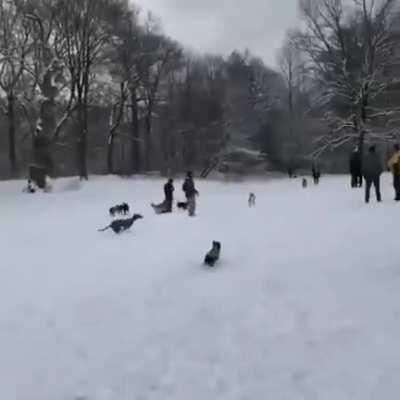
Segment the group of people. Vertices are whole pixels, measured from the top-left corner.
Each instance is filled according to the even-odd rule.
[[[195,216],[196,208],[196,198],[199,194],[195,186],[192,172],[188,172],[182,187],[184,193],[186,198],[185,207],[188,211],[189,216]],[[171,213],[173,209],[174,193],[175,190],[173,178],[170,178],[164,186],[164,193],[165,197],[163,202],[157,205],[153,204],[151,205],[157,214]]]
[[[378,154],[375,146],[370,146],[367,154],[364,158],[358,148],[355,149],[350,158],[351,185],[353,188],[362,187],[364,177],[365,183],[365,202],[369,204],[370,198],[371,187],[374,186],[376,197],[378,202],[382,202],[382,198],[380,184],[380,179],[383,169],[380,156]],[[393,180],[393,184],[395,192],[395,200],[400,202],[400,146],[395,144],[393,153],[388,162],[388,169],[392,172]]]

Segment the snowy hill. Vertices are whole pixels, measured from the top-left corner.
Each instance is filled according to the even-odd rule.
[[[0,398],[6,400],[214,400],[288,400],[311,399],[336,400],[397,399],[400,391],[400,274],[398,225],[399,205],[392,202],[392,191],[388,175],[384,185],[384,203],[364,205],[362,191],[350,190],[348,179],[341,177],[324,178],[320,186],[303,190],[299,180],[280,180],[231,184],[199,181],[198,217],[192,219],[178,211],[172,215],[155,216],[148,204],[162,200],[162,182],[157,180],[130,180],[114,178],[94,178],[82,187],[71,180],[56,180],[53,194],[21,194],[21,182],[0,183],[1,226],[0,305]],[[109,223],[108,207],[127,200],[134,212],[143,213],[144,219],[136,222],[131,231],[119,236],[96,231]],[[202,260],[213,239],[222,241],[222,260],[216,269],[202,267]],[[257,208],[247,208],[247,197],[250,190],[257,194]],[[180,181],[175,187],[180,195]]]

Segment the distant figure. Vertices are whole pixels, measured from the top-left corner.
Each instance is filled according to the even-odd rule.
[[[249,196],[248,203],[249,207],[254,207],[256,204],[256,197],[254,193],[250,193]]]
[[[174,191],[175,189],[173,183],[173,179],[170,178],[166,184],[164,185],[164,189],[165,199],[166,209],[170,212],[172,212],[173,198]]]
[[[294,168],[292,167],[288,167],[287,170],[289,178],[296,178],[296,173]]]
[[[188,212],[191,217],[195,216],[196,206],[196,196],[199,195],[198,191],[196,190],[193,178],[193,176],[192,172],[188,172],[186,178],[182,187],[183,192],[184,192],[187,200],[188,206]]]
[[[308,182],[306,178],[303,178],[302,181],[302,186],[303,188],[307,188],[308,186]]]
[[[313,179],[315,185],[318,185],[320,180],[321,175],[321,171],[319,166],[317,163],[313,162],[311,170]]]
[[[361,154],[357,146],[352,153],[350,157],[350,162],[351,186],[353,188],[361,188],[362,186],[362,159]]]
[[[400,147],[397,143],[394,147],[394,153],[390,159],[388,163],[388,165],[392,173],[393,177],[393,184],[395,192],[395,199],[396,201],[400,201]]]
[[[28,193],[35,193],[36,191],[36,189],[34,185],[31,180],[30,178],[27,183],[27,185],[23,190],[23,192]]]
[[[172,178],[171,180],[170,178],[167,183],[164,186],[164,190],[165,198],[163,202],[157,205],[155,204],[151,204],[156,214],[161,214],[170,213],[172,212],[173,200],[174,187]]]
[[[382,199],[380,189],[380,177],[383,172],[381,162],[378,155],[377,155],[375,146],[370,146],[368,153],[365,157],[363,165],[363,169],[364,177],[366,182],[365,197],[365,202],[369,204],[370,196],[370,192],[372,185],[374,185],[376,194],[377,201],[381,203]]]

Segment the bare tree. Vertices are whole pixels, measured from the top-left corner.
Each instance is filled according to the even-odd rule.
[[[306,109],[306,105],[304,100],[307,96],[307,91],[309,90],[308,77],[308,70],[302,53],[297,47],[294,39],[295,33],[289,32],[281,49],[278,55],[278,62],[286,89],[281,97],[282,102],[281,106],[284,113],[286,115],[284,127],[287,131],[285,136],[282,139],[282,144],[286,147],[287,159],[286,161],[291,169],[295,168],[295,159],[303,157],[301,145],[303,141]]]
[[[57,22],[57,28],[62,39],[62,49],[66,64],[71,77],[71,88],[75,98],[78,130],[76,145],[78,173],[82,179],[88,179],[87,154],[88,148],[87,144],[88,132],[89,102],[89,95],[91,84],[91,80],[96,67],[99,67],[100,61],[104,56],[105,47],[110,41],[110,35],[107,14],[113,4],[106,0],[58,0],[57,6],[60,12]]]
[[[109,131],[107,143],[108,148],[107,157],[107,168],[109,174],[115,174],[114,161],[114,149],[115,139],[124,116],[126,103],[128,98],[128,93],[125,86],[125,82],[120,82],[119,93],[114,97],[115,99],[112,105],[110,112],[109,127]]]
[[[34,161],[50,173],[54,167],[54,163],[52,155],[52,145],[58,142],[60,136],[73,111],[74,99],[73,81],[67,75],[61,55],[62,38],[58,32],[56,23],[60,10],[55,2],[51,0],[28,0],[17,3],[29,33],[30,41],[30,50],[25,64],[24,85],[23,95],[20,100],[20,104],[31,128]]]
[[[2,108],[7,118],[8,124],[8,153],[10,165],[13,172],[16,172],[17,168],[16,141],[16,124],[15,117],[17,101],[22,77],[25,70],[27,56],[30,50],[29,29],[26,25],[18,9],[12,1],[0,0],[0,87],[4,96],[4,103]]]
[[[297,38],[297,43],[310,59],[315,77],[319,79],[319,86],[322,92],[316,102],[324,114],[330,134],[321,136],[318,140],[317,155],[328,148],[335,148],[352,141],[357,141],[361,152],[366,138],[377,140],[387,140],[393,138],[393,133],[381,121],[396,110],[380,107],[380,99],[392,83],[385,77],[385,68],[389,65],[395,43],[391,38],[391,26],[396,5],[396,0],[354,0],[348,8],[343,0],[299,0],[300,9],[306,28]]]
[[[131,160],[131,166],[132,172],[136,173],[140,171],[141,166],[140,159],[140,136],[139,125],[138,92],[140,80],[137,69],[138,62],[143,55],[140,38],[142,34],[142,28],[139,24],[138,19],[138,10],[126,1],[122,2],[119,18],[114,25],[115,33],[113,37],[111,61],[113,74],[118,76],[119,80],[124,83],[129,93],[128,105],[130,112],[130,122]]]
[[[170,70],[178,67],[181,59],[181,50],[178,44],[167,38],[158,31],[159,27],[155,25],[153,20],[149,17],[144,32],[140,38],[141,47],[140,56],[137,60],[136,67],[140,83],[138,94],[144,105],[144,114],[145,130],[144,134],[145,156],[145,167],[148,171],[151,167],[150,159],[152,152],[152,124],[155,108],[162,99],[160,96],[160,86],[163,79]]]

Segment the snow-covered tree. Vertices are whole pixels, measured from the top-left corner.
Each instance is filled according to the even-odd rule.
[[[319,154],[329,148],[336,148],[350,142],[356,142],[362,152],[365,140],[384,141],[392,139],[395,135],[386,122],[398,111],[380,100],[393,82],[384,74],[392,59],[393,49],[396,44],[391,35],[398,2],[394,0],[353,0],[349,2],[342,0],[299,0],[300,9],[306,29],[298,33],[297,45],[308,56],[313,75],[316,80],[320,95],[315,98],[314,104],[323,114],[328,132],[318,138],[315,154]]]
[[[33,161],[51,173],[54,169],[54,162],[52,154],[53,145],[58,142],[61,133],[72,113],[74,104],[74,93],[72,89],[72,82],[62,59],[61,48],[63,39],[57,30],[56,21],[60,11],[55,2],[50,0],[29,0],[17,3],[29,35],[30,51],[26,59],[25,67],[23,95],[20,102],[31,128],[33,155]]]
[[[13,1],[5,0],[0,0],[0,100],[0,106],[7,118],[8,126],[8,154],[11,170],[16,173],[17,165],[16,121],[15,119],[16,111],[21,85],[21,79],[25,71],[28,54],[31,48],[28,26],[24,22],[18,9]]]

